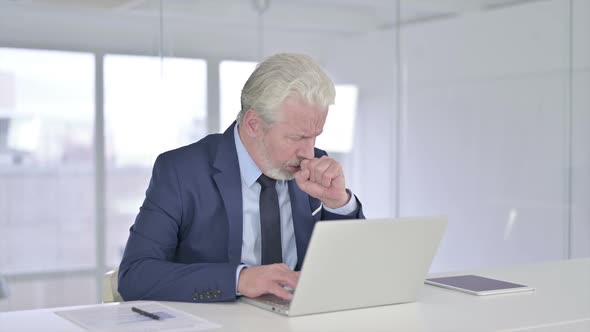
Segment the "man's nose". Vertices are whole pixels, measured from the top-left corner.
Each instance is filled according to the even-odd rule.
[[[303,140],[302,145],[299,150],[299,157],[301,157],[307,159],[313,159],[315,154],[314,151],[315,143],[315,139],[307,139]]]

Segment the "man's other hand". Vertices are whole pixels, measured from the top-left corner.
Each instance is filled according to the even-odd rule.
[[[299,279],[300,272],[296,272],[292,270],[285,264],[272,264],[245,268],[240,271],[238,282],[238,292],[247,297],[257,297],[266,294],[273,294],[284,299],[291,300],[293,295],[282,287],[287,286],[295,289]]]
[[[296,181],[301,190],[323,202],[325,206],[334,209],[341,207],[347,204],[351,197],[346,190],[345,184],[345,180],[341,166],[337,161],[327,156],[321,156],[323,157],[301,161],[300,170],[295,175]]]

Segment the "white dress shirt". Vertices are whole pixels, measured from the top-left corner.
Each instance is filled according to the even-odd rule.
[[[237,292],[238,279],[241,269],[248,266],[256,266],[261,264],[261,229],[260,224],[259,201],[261,187],[257,180],[262,173],[243,145],[236,125],[234,129],[234,137],[241,175],[242,185],[243,228],[242,239],[241,264],[236,271],[236,290]],[[297,254],[292,212],[288,187],[288,181],[282,180],[276,180],[276,188],[279,202],[282,256],[283,260],[291,269],[295,268],[298,259]],[[357,209],[356,199],[350,199],[346,205],[337,209],[323,208],[330,212],[343,215],[351,213]]]

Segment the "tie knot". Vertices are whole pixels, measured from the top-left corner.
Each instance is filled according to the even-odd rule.
[[[263,190],[264,188],[275,187],[276,180],[273,179],[263,174],[261,174],[261,175],[257,180],[257,182],[262,186]]]

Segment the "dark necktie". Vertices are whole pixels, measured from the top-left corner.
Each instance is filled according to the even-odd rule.
[[[259,204],[261,231],[261,246],[262,248],[261,263],[263,265],[278,263],[282,263],[282,250],[281,243],[280,220],[280,213],[278,200],[278,196],[275,185],[276,181],[263,174],[256,180],[261,186],[261,190]]]

